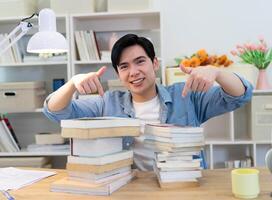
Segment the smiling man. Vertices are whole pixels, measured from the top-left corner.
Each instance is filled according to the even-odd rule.
[[[167,87],[155,83],[156,76],[155,73],[159,68],[159,64],[155,54],[153,45],[148,39],[132,34],[128,34],[119,39],[113,46],[111,58],[113,66],[123,84],[128,90],[127,92],[121,91],[104,92],[99,79],[105,71],[107,67],[102,67],[96,72],[76,75],[63,86],[46,99],[44,109],[44,113],[51,119],[58,122],[62,119],[67,119],[85,117],[112,116],[132,118],[137,118],[141,120],[142,124],[149,123],[171,123],[183,126],[199,126],[210,118],[233,110],[243,105],[251,99],[252,93],[252,87],[250,83],[244,79],[232,73],[223,71],[216,67],[209,66],[194,68],[187,68],[180,66],[181,70],[190,75],[185,83],[177,83]],[[152,170],[152,163],[148,158],[135,156],[135,162],[139,169],[144,170]],[[73,94],[77,91],[82,94],[99,93],[100,97],[85,99],[72,99]],[[133,142],[132,138],[124,138],[124,147],[128,148]],[[220,86],[213,86],[213,82],[217,82]],[[138,139],[137,144],[141,143],[143,139]]]

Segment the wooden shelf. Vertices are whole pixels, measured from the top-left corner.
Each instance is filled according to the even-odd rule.
[[[47,66],[62,65],[67,65],[68,62],[66,61],[62,61],[60,62],[33,62],[29,63],[31,62],[27,63],[28,62],[24,63],[14,63],[0,64],[0,67],[17,67],[32,66]]]

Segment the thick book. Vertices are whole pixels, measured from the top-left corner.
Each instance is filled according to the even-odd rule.
[[[70,178],[78,179],[79,180],[83,179],[92,182],[100,182],[102,180],[112,176],[120,174],[126,172],[131,172],[131,166],[127,166],[125,167],[124,167],[113,170],[99,174],[94,173],[86,172],[75,171],[67,170],[67,173]]]
[[[123,186],[130,182],[134,176],[134,173],[130,173],[130,174],[114,180],[111,182],[106,183],[108,184],[95,184],[77,181],[69,180],[67,177],[52,183],[51,186],[51,191],[54,192],[64,192],[77,194],[94,195],[99,195],[104,196],[109,195]]]
[[[100,128],[105,128],[124,127],[140,127],[140,120],[136,119],[129,118],[111,117],[97,117],[93,118],[87,117],[86,118],[72,119],[65,120],[61,120],[61,127],[64,128],[75,128],[88,129],[93,128],[91,129]]]
[[[191,161],[183,161],[177,160],[179,161],[174,161],[158,162],[157,160],[156,165],[159,168],[178,168],[176,167],[185,168],[189,168],[187,169],[192,168],[201,167],[200,162],[202,160],[198,159],[195,159]]]
[[[179,171],[170,171],[164,172],[166,171],[160,171],[155,165],[154,167],[154,171],[158,177],[159,177],[162,182],[179,182],[183,181],[188,182],[188,180],[195,180],[198,178],[202,177],[202,173],[201,170],[197,170]]]
[[[114,170],[124,167],[130,166],[133,164],[133,160],[131,157],[130,159],[126,159],[103,165],[90,165],[86,164],[68,163],[66,165],[66,169],[69,171],[74,171],[91,173],[100,174]]]
[[[117,138],[107,138],[87,139],[82,139],[72,138],[71,141],[71,151],[73,156],[90,157],[97,157],[115,153],[123,151],[122,150],[122,140],[124,140],[120,137],[115,137]]]
[[[92,139],[97,138],[113,137],[134,136],[140,136],[140,120],[136,119],[129,118],[111,117],[97,117],[95,118],[85,118],[66,120],[61,121],[62,132],[62,136],[66,138]]]
[[[131,173],[131,168],[130,170],[124,171],[118,173],[112,174],[112,175],[97,179],[90,179],[85,177],[69,176],[68,179],[71,180],[86,182],[96,184],[105,184],[112,181],[116,179],[123,178],[121,177],[126,176]]]
[[[163,137],[149,134],[145,134],[145,139],[161,142],[177,144],[190,143],[203,143],[204,139],[204,138],[203,134],[196,137],[192,137],[188,136],[184,137]]]
[[[72,156],[68,156],[68,158],[67,162],[70,163],[82,164],[95,165],[103,165],[113,163],[122,160],[133,158],[133,151],[129,150],[123,150],[123,151],[112,154],[110,154],[98,157],[88,157]]]
[[[185,136],[192,137],[196,137],[203,134],[203,128],[201,127],[197,127],[177,126],[173,124],[146,124],[144,129],[144,133],[147,134],[155,135],[163,137],[187,137]]]
[[[181,143],[174,143],[162,142],[146,139],[144,142],[144,143],[153,145],[159,147],[165,147],[171,149],[179,149],[186,148],[197,147],[201,147],[201,149],[204,145],[205,144],[203,140],[203,142],[197,142]]]

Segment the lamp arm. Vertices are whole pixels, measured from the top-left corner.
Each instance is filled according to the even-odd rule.
[[[6,51],[15,43],[25,35],[33,26],[30,22],[21,21],[18,26],[17,26],[9,33],[7,37],[6,37],[1,41],[0,42],[0,56]],[[10,39],[11,41],[6,47],[5,45]]]

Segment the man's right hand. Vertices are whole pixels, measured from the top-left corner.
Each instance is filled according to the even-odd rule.
[[[78,74],[72,77],[72,81],[75,87],[80,94],[89,94],[98,92],[100,96],[102,96],[104,95],[104,91],[102,86],[99,80],[99,76],[100,78],[105,72],[107,68],[106,66],[102,66],[97,72],[92,72],[85,74]]]

